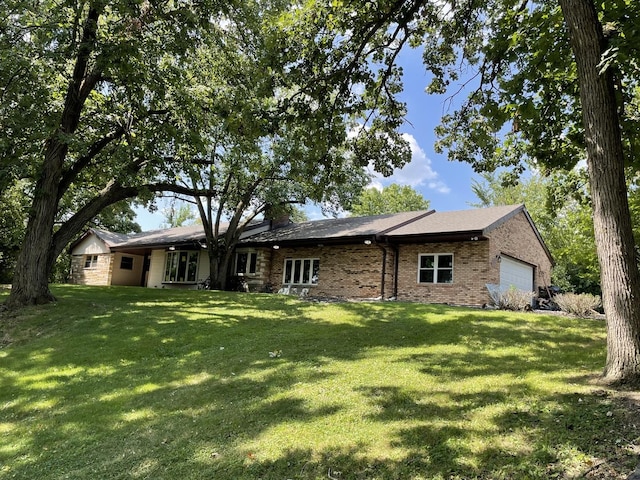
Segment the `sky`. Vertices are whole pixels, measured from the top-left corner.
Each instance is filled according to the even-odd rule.
[[[411,147],[412,159],[404,168],[395,170],[392,176],[385,178],[377,175],[373,180],[373,185],[380,189],[393,183],[410,186],[430,201],[430,208],[441,211],[461,210],[471,208],[469,204],[478,201],[471,189],[472,178],[479,178],[469,164],[449,161],[445,154],[438,154],[433,150],[436,139],[434,131],[450,104],[450,95],[429,95],[424,91],[430,79],[422,63],[420,49],[405,49],[400,55],[398,61],[403,68],[404,91],[399,98],[407,104],[406,123],[399,129]],[[136,209],[137,221],[144,231],[160,228],[165,219],[162,213],[163,201],[158,201],[159,210],[152,214],[142,208]],[[311,207],[306,212],[309,219],[314,220],[322,217],[320,209]]]

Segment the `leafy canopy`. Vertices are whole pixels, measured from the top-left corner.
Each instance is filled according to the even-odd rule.
[[[362,190],[359,197],[355,200],[350,210],[351,216],[364,216],[412,211],[425,210],[429,209],[429,201],[424,198],[421,194],[409,186],[403,186],[396,184],[392,184],[380,190],[372,187]]]

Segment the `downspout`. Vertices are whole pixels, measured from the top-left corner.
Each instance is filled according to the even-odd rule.
[[[380,292],[380,297],[384,302],[385,294],[385,286],[386,268],[387,254],[387,250],[385,246],[380,244],[376,240],[375,244],[381,249],[382,253],[382,262]]]
[[[393,245],[394,259],[394,267],[393,290],[393,296],[396,301],[398,298],[398,283],[399,261],[399,249],[397,245]]]
[[[389,241],[381,242],[381,236],[376,235],[373,240],[376,246],[381,249],[383,253],[382,258],[382,265],[381,288],[380,287],[381,297],[384,300],[386,281],[386,265],[388,253],[387,247],[393,248],[394,258],[393,288],[393,294],[391,298],[397,299],[398,295],[398,276],[399,266],[398,249],[397,245],[393,245],[388,242]]]

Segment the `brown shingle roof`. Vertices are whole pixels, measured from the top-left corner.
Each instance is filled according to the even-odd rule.
[[[474,232],[485,234],[524,209],[524,205],[512,205],[508,206],[500,206],[477,209],[443,212],[435,212],[430,215],[394,229],[384,235],[389,238],[407,236],[417,236]]]
[[[288,226],[254,235],[240,243],[246,244],[273,243],[332,241],[347,241],[364,237],[373,237],[397,227],[416,220],[433,212],[427,211],[416,211],[361,217],[352,217],[311,221],[288,225]]]
[[[163,245],[193,242],[205,239],[204,229],[202,225],[191,225],[166,229],[149,231],[126,236],[119,242],[109,246],[116,249],[120,247],[134,248]],[[226,225],[220,227],[222,232],[226,229]]]

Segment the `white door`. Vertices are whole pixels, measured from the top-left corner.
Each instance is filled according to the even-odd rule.
[[[534,281],[533,266],[502,255],[500,266],[500,283],[501,287],[506,288],[513,286],[520,290],[530,292],[534,292]]]

